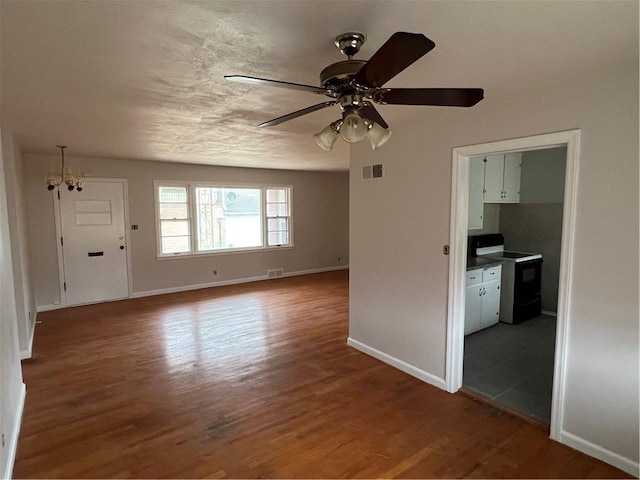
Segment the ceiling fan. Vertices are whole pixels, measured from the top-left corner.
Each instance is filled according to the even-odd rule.
[[[352,59],[366,40],[366,35],[356,32],[348,32],[336,37],[335,44],[348,59],[327,66],[320,74],[320,87],[240,75],[227,75],[225,79],[237,82],[278,87],[326,95],[330,100],[281,116],[258,125],[264,127],[273,126],[339,103],[343,116],[314,135],[314,140],[323,150],[330,151],[339,135],[348,143],[358,142],[368,137],[374,150],[382,146],[392,136],[388,126],[373,104],[471,107],[483,99],[484,90],[480,88],[383,88],[383,85],[435,47],[435,43],[421,33],[395,32],[368,61]]]

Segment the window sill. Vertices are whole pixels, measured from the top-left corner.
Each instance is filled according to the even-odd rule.
[[[202,252],[200,253],[189,253],[181,254],[156,256],[156,259],[161,261],[168,260],[191,258],[195,258],[215,256],[244,254],[263,253],[284,250],[290,250],[294,248],[294,245],[287,245],[285,246],[265,247],[241,249],[227,250]]]

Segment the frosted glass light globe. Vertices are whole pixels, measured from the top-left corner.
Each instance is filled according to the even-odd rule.
[[[362,140],[366,135],[369,128],[364,119],[357,114],[352,112],[344,117],[343,123],[340,127],[339,133],[343,140],[349,143],[356,143]]]

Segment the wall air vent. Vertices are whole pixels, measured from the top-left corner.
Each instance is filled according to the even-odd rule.
[[[267,275],[269,279],[270,278],[282,277],[284,273],[283,268],[278,268],[280,269],[271,269],[267,271]]]
[[[368,180],[368,179],[383,178],[383,164],[377,164],[373,165],[367,165],[362,167],[362,178]]]

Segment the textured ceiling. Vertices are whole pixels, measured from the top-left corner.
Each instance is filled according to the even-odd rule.
[[[68,144],[68,155],[149,159],[207,164],[314,170],[347,170],[349,147],[339,140],[333,152],[326,153],[315,146],[311,135],[339,116],[339,107],[319,111],[275,127],[258,129],[258,123],[322,101],[323,97],[303,92],[225,82],[223,74],[242,74],[316,85],[323,66],[344,59],[332,43],[336,35],[346,31],[361,31],[369,37],[357,58],[367,59],[395,31],[422,32],[436,43],[436,48],[386,85],[405,87],[485,87],[485,103],[499,90],[526,91],[528,85],[550,81],[567,73],[590,74],[628,62],[637,62],[638,12],[637,1],[426,1],[238,0],[195,2],[165,1],[5,1],[1,2],[1,98],[3,132],[13,132],[25,152],[56,152],[55,144]],[[391,127],[415,111],[418,107],[385,106],[378,108]]]

